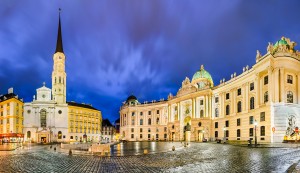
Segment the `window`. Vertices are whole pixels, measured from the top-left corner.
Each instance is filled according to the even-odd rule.
[[[164,138],[166,139],[167,138],[167,134],[164,134]]]
[[[215,108],[215,117],[218,117],[219,115],[219,113],[218,108]]]
[[[151,115],[151,111],[148,111],[148,115]]]
[[[238,113],[242,111],[242,104],[240,100],[237,105],[237,111]]]
[[[62,139],[62,132],[60,130],[58,133],[58,139]]]
[[[148,139],[152,138],[151,137],[150,133],[149,135],[148,133]]]
[[[252,83],[254,82],[250,83],[250,91],[254,90],[254,83]]]
[[[260,129],[260,136],[265,136],[265,126],[261,126]]]
[[[148,132],[151,132],[151,130],[152,129],[148,128]]]
[[[151,125],[151,118],[149,118],[148,121],[148,125]]]
[[[254,109],[255,106],[254,105],[255,101],[254,103],[254,97],[251,97],[250,100],[250,110]]]
[[[293,92],[289,91],[287,93],[287,103],[293,103]]]
[[[135,125],[135,121],[136,120],[132,119],[132,125]]]
[[[215,122],[215,128],[218,128],[218,122]]]
[[[134,132],[134,128],[131,128],[131,132]]]
[[[237,91],[237,94],[238,96],[241,95],[241,89],[240,87]]]
[[[27,131],[27,138],[31,138],[31,131]]]
[[[159,134],[156,134],[156,140],[160,139],[159,138]]]
[[[167,127],[164,127],[164,132],[167,132]]]
[[[141,117],[143,114],[143,112],[140,112]]]
[[[135,112],[132,112],[132,116],[136,115],[135,114]]]
[[[156,119],[156,124],[159,124],[159,118]]]
[[[229,137],[229,130],[226,130],[226,137]]]
[[[203,100],[200,100],[200,105],[203,105]]]
[[[237,137],[240,137],[240,129],[237,129]]]
[[[215,97],[215,103],[218,103],[219,101],[219,97]]]
[[[140,119],[140,125],[143,125],[143,119]]]
[[[261,112],[260,115],[260,119],[261,123],[263,121],[265,121],[265,112]]]
[[[159,112],[161,111],[157,110],[157,114],[159,114]]]
[[[229,115],[230,113],[230,106],[228,105],[226,105],[226,115]]]
[[[268,92],[267,90],[264,94],[264,103],[268,102]]]
[[[131,138],[134,138],[134,134],[131,134]]]
[[[202,110],[200,110],[200,118],[203,118],[204,114],[204,111]]]
[[[226,93],[226,99],[227,101],[230,97],[230,94],[228,93]]]
[[[267,85],[268,83],[268,76],[265,76],[264,79],[264,85]]]
[[[228,119],[225,123],[225,126],[228,127],[229,127],[229,121]]]
[[[240,126],[241,122],[239,117],[237,120],[237,126]]]
[[[293,76],[291,75],[287,75],[287,83],[292,84],[293,84]]]
[[[249,119],[249,124],[253,124],[253,120],[254,120],[253,116],[250,116]]]
[[[46,123],[46,110],[44,109],[43,108],[40,112],[40,117],[41,127],[46,127],[47,126]]]
[[[215,136],[217,139],[218,135],[218,131],[215,131]]]
[[[253,128],[250,128],[249,131],[249,136],[253,136]]]
[[[143,136],[144,135],[140,134],[140,138],[143,138]]]

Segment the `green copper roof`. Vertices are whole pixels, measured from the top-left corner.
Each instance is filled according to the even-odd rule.
[[[277,41],[274,46],[275,47],[277,47],[279,45],[288,45],[287,40],[286,42],[285,37],[282,37],[281,40]]]
[[[208,79],[209,81],[213,83],[213,80],[210,74],[209,75],[209,71],[208,73],[204,68],[202,64],[200,70],[196,72],[193,76],[192,80],[194,80],[202,78]]]

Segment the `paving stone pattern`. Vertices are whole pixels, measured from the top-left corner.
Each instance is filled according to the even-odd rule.
[[[54,172],[120,172],[128,172],[132,173],[137,172],[203,172],[207,173],[212,172],[244,172],[284,172],[293,164],[299,161],[300,157],[300,148],[252,148],[228,145],[224,144],[194,143],[188,147],[177,150],[168,152],[144,155],[116,156],[110,157],[106,157],[76,153],[71,156],[68,155],[68,151],[58,149],[55,151],[47,146],[34,146],[30,148],[25,147],[11,152],[0,152],[0,172],[39,172],[43,173]]]

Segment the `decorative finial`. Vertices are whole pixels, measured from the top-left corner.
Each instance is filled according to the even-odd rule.
[[[204,68],[204,66],[202,64],[200,68],[202,71]]]
[[[43,83],[44,88],[46,83],[44,82],[43,82]]]
[[[61,8],[59,8],[59,14],[61,12]]]
[[[286,37],[282,36],[281,40],[285,40],[285,38]]]

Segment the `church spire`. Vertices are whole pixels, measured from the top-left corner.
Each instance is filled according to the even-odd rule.
[[[62,38],[61,29],[60,13],[61,10],[59,7],[59,20],[58,31],[57,40],[56,49],[55,53],[59,52],[64,53],[63,50]]]

